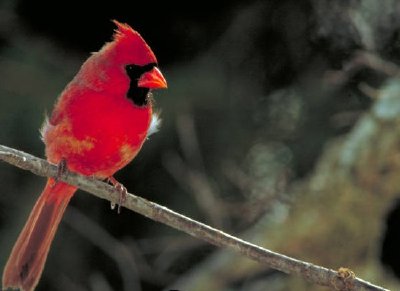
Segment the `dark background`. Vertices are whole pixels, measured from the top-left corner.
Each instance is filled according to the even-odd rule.
[[[128,23],[142,34],[157,56],[160,67],[169,84],[168,90],[155,92],[156,106],[162,113],[163,124],[160,132],[150,138],[137,158],[116,176],[130,191],[190,216],[233,233],[239,233],[249,228],[273,207],[287,187],[310,174],[327,142],[350,131],[357,120],[372,105],[372,98],[358,85],[366,83],[371,87],[379,87],[386,78],[381,72],[366,68],[358,69],[339,80],[326,77],[332,71],[346,71],[346,65],[359,50],[371,51],[395,63],[399,57],[399,13],[396,1],[384,1],[385,5],[375,5],[373,1],[232,1],[228,2],[206,1],[197,2],[167,1],[156,3],[149,1],[56,1],[0,0],[0,143],[43,157],[44,148],[38,132],[46,112],[50,112],[55,99],[86,58],[110,39],[114,28],[111,19]],[[169,285],[212,253],[216,248],[124,209],[119,216],[105,202],[79,191],[73,199],[54,241],[38,290],[141,290],[159,290]],[[12,245],[45,181],[1,162],[0,167],[0,264],[4,265]],[[386,234],[382,232],[382,260],[388,269],[399,273],[398,232],[398,210],[393,211]],[[363,15],[365,23],[356,20],[356,13]]]

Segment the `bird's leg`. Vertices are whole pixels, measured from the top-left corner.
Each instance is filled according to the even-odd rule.
[[[119,193],[119,198],[117,212],[120,213],[120,209],[123,204],[126,200],[127,194],[127,190],[125,186],[124,186],[120,183],[112,176],[111,176],[107,178],[107,181],[112,184]],[[114,209],[115,207],[115,203],[113,202],[111,202],[111,208]]]

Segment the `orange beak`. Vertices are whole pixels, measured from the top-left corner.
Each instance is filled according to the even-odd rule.
[[[142,87],[152,89],[163,89],[167,88],[167,83],[164,77],[160,71],[157,67],[154,67],[153,69],[141,75],[141,76],[138,81],[138,87]]]

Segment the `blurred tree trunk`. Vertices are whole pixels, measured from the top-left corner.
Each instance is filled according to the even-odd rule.
[[[311,176],[291,187],[288,194],[294,198],[289,207],[277,205],[274,211],[263,218],[250,230],[241,236],[255,243],[291,256],[335,269],[343,266],[351,269],[361,278],[394,290],[400,290],[400,283],[385,270],[379,260],[382,235],[385,230],[385,219],[388,211],[398,195],[400,188],[400,79],[394,78],[385,83],[381,90],[377,100],[370,110],[361,118],[350,133],[329,143]],[[219,250],[211,257],[187,274],[183,275],[179,281],[167,289],[190,290],[266,290],[267,285],[269,290],[319,290],[324,288],[310,285],[299,278],[289,277],[267,269],[263,266],[225,250]]]

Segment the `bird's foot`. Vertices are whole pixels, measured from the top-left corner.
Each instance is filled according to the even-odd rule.
[[[67,172],[67,163],[66,159],[62,158],[58,164],[57,165],[57,172],[55,177],[54,178],[54,182],[53,186],[54,186],[60,181],[62,176]]]
[[[127,195],[127,190],[125,186],[124,186],[120,183],[112,176],[111,176],[107,178],[107,181],[112,184],[119,193],[119,197],[118,204],[117,212],[120,213],[120,209],[123,204],[124,203],[125,203]],[[115,209],[116,204],[115,202],[111,202],[111,209]]]

